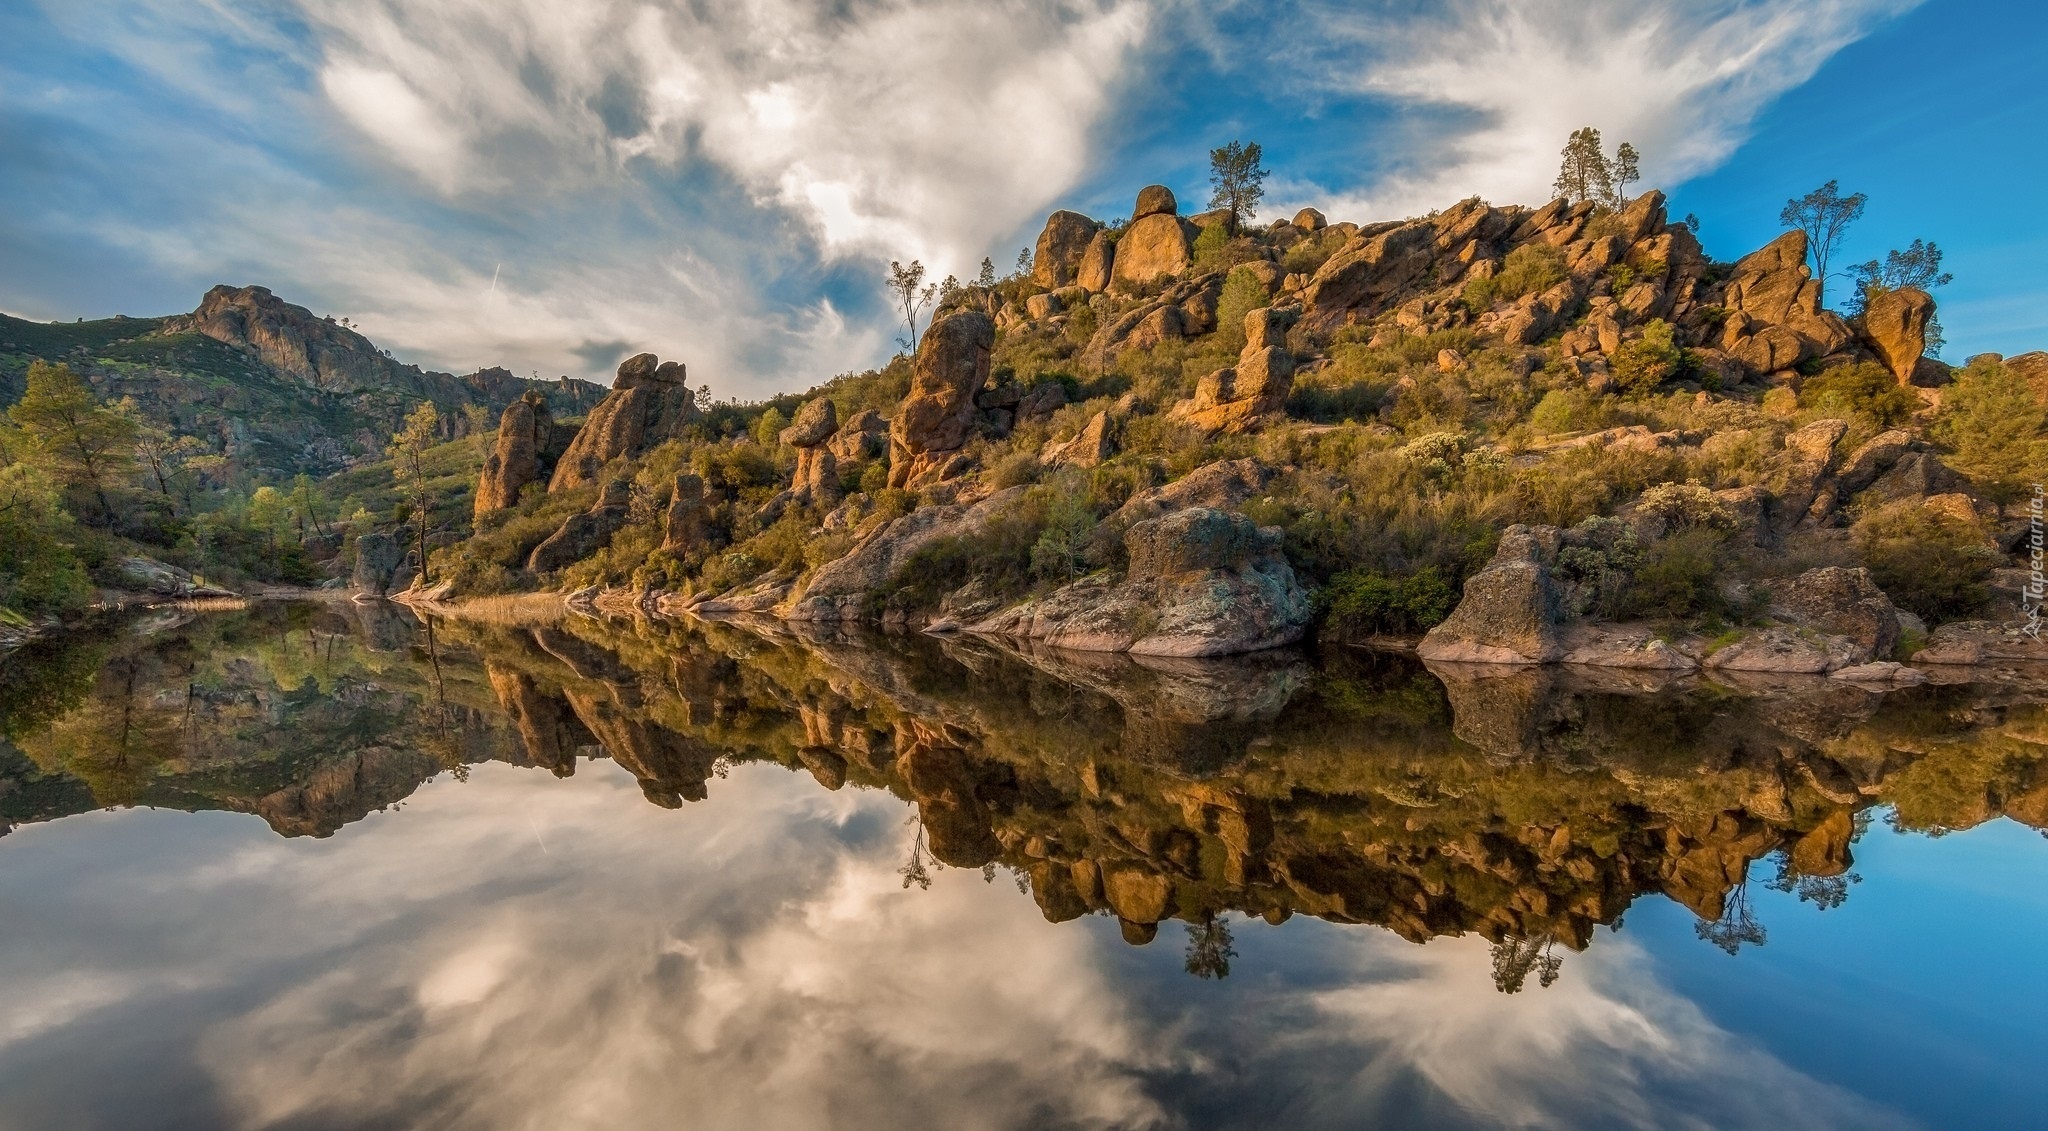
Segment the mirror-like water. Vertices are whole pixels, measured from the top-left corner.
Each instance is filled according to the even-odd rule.
[[[533,625],[419,621],[396,607],[336,604],[164,613],[8,658],[0,678],[0,1128],[1125,1127],[2012,1127],[2033,1125],[2048,1100],[2034,1054],[2048,1034],[2036,941],[2048,933],[2048,679],[2017,673],[1880,694],[1828,680],[1673,684],[1579,673],[1428,670],[1397,656],[1280,654],[1201,663],[1024,651],[967,640],[787,636],[780,628],[576,619]]]

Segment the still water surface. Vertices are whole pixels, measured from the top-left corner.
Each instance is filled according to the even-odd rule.
[[[1157,664],[914,639],[802,639],[742,626],[580,620],[529,626],[421,623],[397,608],[303,605],[151,618],[11,658],[0,672],[0,1022],[0,1128],[1129,1127],[1987,1128],[2039,1126],[2048,1101],[2040,940],[2047,936],[2048,686],[2028,675],[1879,694],[1822,682],[1667,686],[1583,674],[1432,672],[1397,658],[1350,654]]]

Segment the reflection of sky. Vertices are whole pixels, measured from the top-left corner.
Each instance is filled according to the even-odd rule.
[[[896,870],[910,838],[905,806],[882,793],[827,793],[779,768],[744,767],[680,814],[649,807],[616,766],[595,762],[567,782],[491,764],[460,785],[445,780],[325,841],[279,839],[249,817],[123,811],[22,828],[0,846],[0,1127],[999,1127],[1302,1126],[1862,1128],[1945,1126],[1996,1125],[1996,1111],[2039,1111],[2039,1086],[1986,1051],[2039,1047],[2038,989],[2017,1015],[1985,970],[2021,971],[2045,913],[2037,886],[2021,901],[1996,886],[2041,846],[2005,825],[1935,843],[1874,833],[1848,906],[1824,914],[1766,892],[1770,943],[1733,960],[1691,937],[1688,915],[1663,901],[1644,901],[1621,937],[1604,932],[1552,988],[1496,994],[1483,942],[1457,938],[1415,948],[1376,928],[1234,921],[1240,958],[1220,985],[1182,975],[1177,924],[1146,949],[1124,947],[1109,919],[1050,926],[1004,877],[944,871],[929,891],[904,890]],[[1925,1047],[1948,1076],[1901,1089],[1859,1065]],[[1926,929],[1928,909],[1964,916],[1969,932]],[[1948,864],[1972,868],[1973,882],[1953,885]]]

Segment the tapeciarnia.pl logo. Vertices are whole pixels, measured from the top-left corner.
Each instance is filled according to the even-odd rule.
[[[2048,576],[2044,576],[2044,504],[2048,504],[2048,495],[2041,484],[2035,484],[2029,504],[2029,521],[2030,571],[2028,583],[2022,595],[2021,610],[2026,622],[2021,630],[2037,642],[2041,638],[2044,600],[2048,600]]]

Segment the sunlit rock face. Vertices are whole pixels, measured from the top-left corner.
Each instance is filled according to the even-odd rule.
[[[1142,942],[1166,919],[1202,925],[1230,912],[1382,925],[1411,940],[1473,932],[1492,940],[1542,939],[1577,948],[1643,894],[1660,892],[1714,923],[1737,904],[1752,862],[1780,853],[1790,876],[1839,877],[1854,859],[1844,822],[1873,803],[1890,803],[1908,827],[1963,828],[2003,814],[2037,822],[2048,807],[2036,680],[1882,691],[1817,678],[1438,666],[1364,652],[1312,658],[1282,650],[1222,661],[1081,653],[1029,644],[866,637],[832,625],[791,635],[702,622],[570,619],[518,626],[417,621],[388,609],[373,626],[322,608],[262,608],[84,644],[33,669],[89,702],[24,720],[0,802],[9,821],[44,821],[107,804],[161,804],[254,812],[283,834],[325,836],[446,771],[493,759],[571,775],[580,759],[604,755],[633,776],[647,802],[670,809],[709,798],[732,765],[778,763],[830,789],[882,789],[911,803],[923,830],[915,852],[949,868],[1007,867],[1022,876],[1049,921],[1106,911]]]

